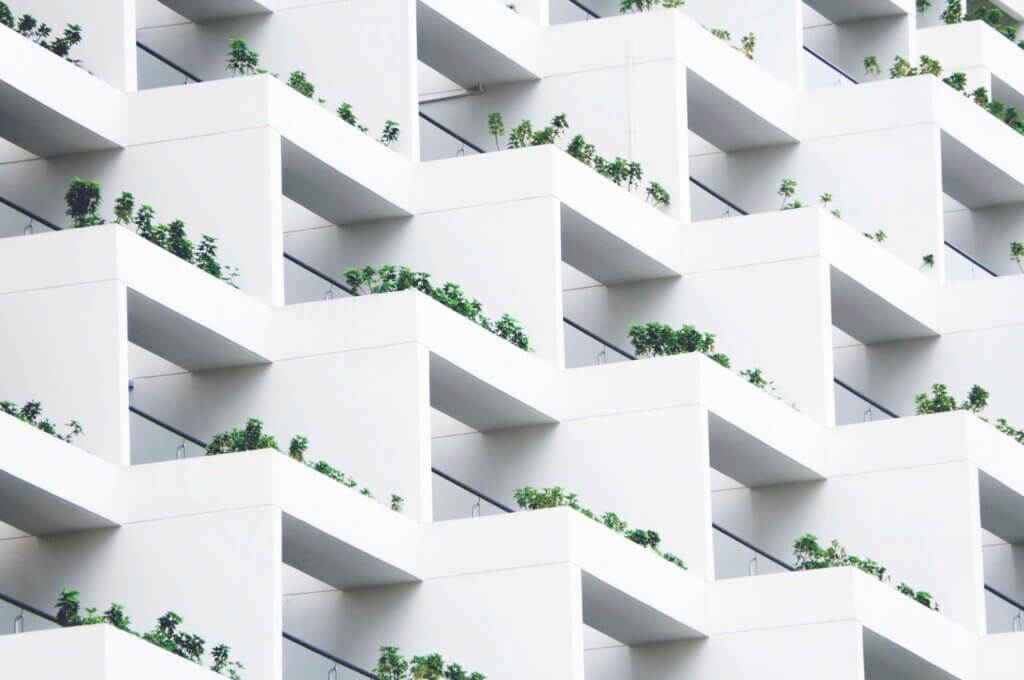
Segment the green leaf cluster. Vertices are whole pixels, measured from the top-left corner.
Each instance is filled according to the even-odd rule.
[[[130,629],[131,619],[126,615],[122,604],[113,603],[103,614],[97,614],[97,608],[86,608],[83,616],[79,591],[65,588],[61,590],[55,607],[57,611],[56,617],[59,624],[68,627],[106,623],[192,662],[202,665],[206,642],[201,636],[178,629],[183,619],[171,610],[159,618],[154,629],[141,634]],[[243,664],[230,658],[230,647],[221,643],[211,650],[212,662],[210,669],[219,674],[228,676],[232,680],[241,680],[240,671],[244,669]]]
[[[568,507],[601,524],[644,548],[648,548],[661,557],[681,568],[687,569],[682,559],[671,553],[661,551],[659,546],[661,541],[660,535],[656,531],[641,529],[629,529],[628,524],[615,513],[609,512],[599,515],[579,504],[577,493],[567,493],[559,486],[539,490],[528,486],[514,490],[514,498],[520,509],[531,510],[559,507]]]
[[[373,671],[378,680],[486,680],[485,676],[477,672],[468,673],[462,666],[456,663],[450,663],[446,665],[442,656],[436,653],[423,656],[414,656],[410,662],[404,658],[397,647],[387,646],[382,646],[377,664]]]
[[[890,577],[885,567],[868,558],[860,558],[850,554],[835,539],[826,547],[819,546],[817,537],[811,534],[805,534],[795,541],[793,547],[797,570],[811,570],[836,567],[852,566],[884,582],[888,582]],[[898,591],[930,609],[938,611],[939,606],[927,591],[916,591],[902,581],[897,587]]]
[[[781,211],[797,209],[806,207],[804,203],[798,199],[794,198],[798,184],[796,180],[785,178],[781,180],[779,188],[776,193],[781,197],[782,201],[780,208]],[[831,214],[837,218],[841,218],[843,214],[836,208],[829,208],[835,199],[831,193],[826,192],[821,195],[819,200],[823,208],[830,211]]]
[[[33,15],[25,14],[15,19],[15,15],[5,2],[0,1],[0,24],[16,31],[56,55],[78,66],[82,62],[76,59],[72,59],[70,55],[72,48],[82,42],[82,29],[80,25],[72,23],[66,25],[61,35],[51,38],[54,30],[45,23],[40,23]]]
[[[407,267],[397,267],[393,265],[384,265],[377,269],[368,266],[361,269],[349,268],[343,274],[345,282],[357,295],[387,293],[412,289],[419,291],[499,337],[524,350],[530,351],[529,339],[517,320],[506,313],[495,322],[482,314],[482,304],[479,300],[468,298],[457,284],[448,282],[439,287],[430,284],[430,275],[424,272],[415,272]]]
[[[41,401],[29,401],[19,408],[15,403],[8,401],[0,401],[0,412],[9,415],[67,443],[72,443],[74,438],[82,434],[83,430],[81,424],[75,420],[70,420],[66,425],[68,431],[63,434],[58,433],[54,424],[46,419],[41,419],[42,411]]]
[[[641,357],[669,356],[697,352],[705,355],[726,368],[730,368],[730,361],[727,355],[715,352],[715,334],[698,331],[694,326],[685,324],[677,330],[667,325],[655,322],[650,322],[645,324],[633,324],[629,330],[629,339],[637,355]]]
[[[200,243],[196,244],[188,238],[184,222],[176,219],[168,224],[155,224],[155,211],[150,205],[142,205],[135,211],[135,198],[131,192],[123,192],[114,202],[114,222],[125,225],[134,223],[140,236],[211,275],[233,286],[235,278],[239,275],[237,269],[222,264],[218,259],[218,245],[215,237],[203,233]],[[80,228],[102,224],[106,222],[98,213],[101,200],[101,188],[99,183],[74,177],[65,195],[66,215],[72,218],[71,228]]]
[[[668,8],[675,8],[684,6],[686,0],[620,0],[619,12],[624,13],[631,12],[636,13],[650,10],[655,7],[660,6]]]
[[[948,393],[947,385],[937,383],[932,385],[932,392],[930,397],[926,392],[915,395],[916,414],[920,415],[961,410],[969,411],[978,415],[988,404],[989,392],[978,385],[973,385],[964,400],[958,405],[956,399]]]
[[[610,160],[598,154],[595,144],[588,143],[583,134],[577,134],[570,140],[565,149],[568,154],[619,186],[624,186],[628,192],[640,187],[645,173],[640,163],[619,157]],[[524,119],[509,132],[508,148],[513,149],[555,144],[570,127],[564,112],[553,117],[550,124],[539,130],[534,130],[532,121]],[[659,205],[668,206],[671,202],[671,195],[662,185],[654,181],[650,181],[646,191],[647,200]],[[501,148],[500,139],[506,129],[501,113],[495,112],[488,115],[488,132],[495,137],[496,147]]]

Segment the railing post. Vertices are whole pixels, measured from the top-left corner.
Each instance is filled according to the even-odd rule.
[[[330,300],[334,298],[334,296],[333,285],[330,285],[328,289],[324,294],[323,299],[326,300]]]
[[[1022,614],[1018,609],[1018,613],[1011,620],[1011,632],[1020,632],[1024,631],[1024,622],[1022,622]]]
[[[175,460],[186,460],[186,448],[184,439],[181,444],[176,448]]]
[[[863,422],[871,422],[873,419],[873,411],[870,405],[864,413]]]
[[[748,576],[757,576],[759,571],[759,565],[758,560],[756,552],[751,559],[748,564]]]
[[[327,680],[336,680],[338,674],[336,664],[327,672]]]
[[[471,517],[477,517],[481,516],[482,512],[481,500],[478,496],[476,503],[471,507]]]
[[[24,227],[23,231],[23,235],[31,235],[34,231],[33,221],[30,217],[30,221],[28,225]]]
[[[13,633],[16,634],[24,632],[24,612],[22,609],[13,621]]]

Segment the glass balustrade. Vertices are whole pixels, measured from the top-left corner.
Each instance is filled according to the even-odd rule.
[[[485,151],[468,140],[427,114],[422,113],[419,117],[421,160],[428,161],[472,155],[477,155]]]
[[[340,662],[341,660],[293,636],[285,634],[283,650],[283,680],[343,680],[368,677],[376,678],[370,671],[357,670]]]
[[[690,196],[691,220],[699,221],[724,218],[747,214],[745,211],[697,180],[690,178]]]
[[[433,510],[434,520],[440,521],[490,515],[504,514],[509,511],[508,506],[499,505],[487,496],[471,490],[445,474],[434,471],[432,478]]]
[[[549,18],[550,25],[553,25],[590,20],[598,18],[597,13],[592,10],[585,0],[578,0],[574,3],[573,0],[552,0],[550,7]]]
[[[336,284],[344,283],[336,279],[332,281],[326,278],[326,274],[300,260],[289,255],[285,257],[284,267],[285,289],[285,296],[286,304],[296,304],[321,300],[347,297],[351,297],[347,290]]]
[[[205,456],[205,450],[189,438],[173,431],[136,411],[130,411],[129,418],[131,457],[131,464],[136,465]]]
[[[880,420],[887,420],[898,416],[893,412],[861,394],[852,388],[838,380],[834,382],[835,402],[835,417],[837,425],[842,425]]]
[[[50,617],[44,617],[25,609],[18,604],[13,603],[0,594],[0,635],[53,629],[61,627]]]
[[[781,573],[791,570],[779,564],[762,551],[753,548],[718,527],[713,527],[713,543],[716,579],[725,579],[770,574]]]
[[[947,283],[956,283],[996,277],[997,274],[950,242],[945,242],[945,274]]]
[[[1024,612],[1021,605],[1002,593],[986,586],[985,591],[985,600],[987,631],[989,633],[1024,632]]]
[[[199,82],[199,79],[151,50],[137,43],[136,51],[137,59],[137,90],[144,90]]]
[[[617,346],[611,344],[570,321],[565,319],[564,326],[565,360],[567,368],[572,368],[630,361],[633,357]]]
[[[856,84],[856,80],[839,68],[811,49],[804,46],[803,53],[804,77],[804,90],[852,86]]]

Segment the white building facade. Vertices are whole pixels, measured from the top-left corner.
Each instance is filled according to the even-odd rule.
[[[0,532],[0,678],[327,680],[364,677],[588,680],[911,679],[1004,680],[1024,674],[1024,363],[1024,119],[1024,0],[805,0],[277,0],[4,0],[0,24],[0,403]],[[389,675],[380,660],[392,646],[413,666]],[[412,271],[391,286],[388,265]],[[824,552],[798,550],[808,534]]]

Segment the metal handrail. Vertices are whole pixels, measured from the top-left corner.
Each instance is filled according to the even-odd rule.
[[[900,416],[896,413],[879,404],[875,401],[844,382],[837,378],[834,378],[834,383],[839,386],[845,389],[878,410],[893,418],[899,418]]]
[[[336,656],[312,644],[298,638],[286,632],[282,631],[282,637],[300,646],[333,662],[357,673],[365,677],[377,679],[377,676],[371,672]]]
[[[854,84],[860,84],[857,80],[840,68],[809,47],[804,45],[802,49],[811,55],[849,81]]]
[[[487,153],[484,149],[457,133],[427,114],[420,110],[418,116],[438,128],[461,143],[479,153]]]
[[[284,251],[283,257],[287,260],[292,262],[303,269],[322,279],[332,285],[344,291],[350,295],[357,296],[357,293],[350,287],[331,277],[303,261]]]
[[[994,595],[998,598],[1015,607],[1020,611],[1024,612],[1024,605],[989,585],[985,583],[984,589]]]
[[[970,262],[984,271],[994,277],[998,277],[998,274],[950,242],[948,241],[944,241],[945,246],[946,246],[966,259]]]
[[[135,46],[161,62],[184,75],[188,78],[196,82],[203,82],[203,80],[150,48],[137,41]]]
[[[1,593],[0,594],[0,600],[5,601],[18,608],[53,623],[60,625],[56,617],[14,598]]]
[[[601,18],[601,16],[594,11],[577,0],[568,0],[569,3],[575,6],[593,18]]]
[[[14,210],[23,214],[28,217],[34,222],[38,222],[51,229],[57,231],[63,230],[63,228],[27,209],[1,196],[0,197],[0,202]]]
[[[698,180],[692,177],[689,177],[689,181],[718,200],[737,212],[742,215],[749,215],[749,212],[741,208],[717,192]]]
[[[578,324],[567,317],[563,317],[563,322],[573,328],[596,341],[601,343],[629,360],[636,360],[637,357],[624,350]]]
[[[712,528],[727,536],[737,542],[774,563],[790,571],[796,571],[796,568],[782,560],[774,556],[717,524],[712,523]]]
[[[430,468],[433,473],[481,499],[486,501],[507,513],[514,513],[515,510],[485,494],[454,478],[435,467]]]
[[[190,442],[205,449],[208,444],[200,439],[196,438],[177,428],[135,407],[130,405],[128,410],[143,418],[164,429],[165,429]]]

